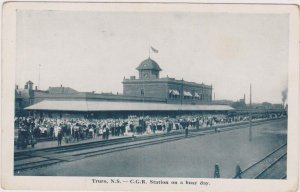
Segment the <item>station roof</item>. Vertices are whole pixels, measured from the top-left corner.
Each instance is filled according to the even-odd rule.
[[[122,102],[100,101],[78,100],[44,100],[38,103],[36,103],[24,109],[28,110],[32,110],[55,111],[80,111],[84,112],[99,111],[177,111],[181,110],[188,111],[224,111],[233,110],[233,108],[227,105],[187,105],[158,103],[152,103],[130,102]]]
[[[48,88],[48,92],[51,94],[60,94],[58,93],[73,94],[77,93],[79,92],[69,87],[64,87],[60,86],[62,87],[50,87]]]

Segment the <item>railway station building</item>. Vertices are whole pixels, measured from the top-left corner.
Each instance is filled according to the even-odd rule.
[[[153,60],[149,56],[149,58],[141,62],[141,64],[136,68],[139,73],[139,77],[132,76],[128,79],[124,78],[123,82],[123,92],[124,96],[144,97],[148,97],[164,99],[166,100],[166,103],[182,104],[207,104],[212,102],[212,86],[193,82],[188,82],[183,80],[177,80],[174,78],[164,77],[166,78],[160,78],[160,71],[162,70],[158,64]]]
[[[59,87],[49,87],[48,90],[39,90],[33,86],[34,82],[28,81],[22,90],[16,86],[16,106],[20,109],[25,109],[25,111],[36,112],[47,115],[56,113],[61,115],[64,114],[82,114],[89,115],[115,113],[129,114],[141,112],[152,113],[158,112],[163,113],[169,113],[181,111],[197,112],[202,111],[226,111],[234,109],[227,105],[214,105],[212,102],[212,86],[198,83],[181,80],[177,80],[169,77],[160,78],[160,73],[161,69],[157,62],[150,58],[141,62],[136,68],[139,74],[138,78],[132,76],[123,80],[123,93],[114,94],[89,92],[80,92],[68,87],[61,86]]]

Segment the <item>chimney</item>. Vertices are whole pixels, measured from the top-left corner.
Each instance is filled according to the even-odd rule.
[[[62,83],[61,86],[59,87],[62,87]]]
[[[18,85],[16,85],[16,90],[18,90]]]
[[[35,86],[35,90],[38,90],[37,87],[38,86]]]
[[[135,76],[130,76],[130,80],[135,80],[136,79]]]

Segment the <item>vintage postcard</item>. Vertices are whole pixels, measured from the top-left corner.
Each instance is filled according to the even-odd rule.
[[[2,31],[2,62],[1,171],[1,187],[6,190],[53,190],[144,191],[240,191],[250,192],[257,191],[285,192],[298,190],[299,146],[299,6],[290,4],[204,4],[193,2],[157,2],[153,3],[139,2],[123,3],[103,2],[7,2],[3,4]]]

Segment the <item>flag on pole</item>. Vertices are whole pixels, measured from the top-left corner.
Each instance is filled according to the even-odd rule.
[[[151,46],[151,50],[156,53],[160,52],[159,51]]]

